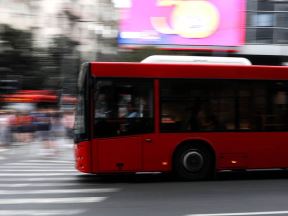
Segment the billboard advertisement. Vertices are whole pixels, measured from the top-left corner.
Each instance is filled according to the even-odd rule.
[[[120,10],[121,15],[120,20],[120,29],[118,41],[120,45],[164,45],[213,46],[239,46],[244,43],[245,35],[245,20],[246,0],[125,0],[126,4]]]

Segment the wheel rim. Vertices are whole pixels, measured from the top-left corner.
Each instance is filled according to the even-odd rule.
[[[198,152],[194,150],[187,152],[183,157],[183,165],[186,170],[190,172],[195,172],[199,171],[203,167],[204,161],[204,159],[202,155]]]

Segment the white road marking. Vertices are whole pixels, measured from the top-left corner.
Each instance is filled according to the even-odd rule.
[[[74,204],[81,203],[92,203],[101,202],[108,198],[105,197],[71,197],[67,198],[33,198],[13,199],[1,199],[0,201],[0,205],[5,205],[24,204],[67,204],[76,203]]]
[[[13,188],[30,187],[57,187],[74,186],[78,186],[82,185],[87,186],[96,186],[101,184],[91,183],[80,184],[76,182],[74,183],[18,183],[14,184],[8,183],[0,183],[0,188]]]
[[[53,165],[49,164],[21,164],[17,165],[5,164],[5,166],[0,166],[0,169],[11,168],[19,168],[17,169],[22,168],[49,168],[53,169],[57,167],[60,167],[56,164],[51,164]],[[74,168],[74,166],[70,165],[68,165],[64,164],[66,165],[61,165],[61,168]]]
[[[73,161],[58,160],[50,160],[46,159],[48,160],[25,160],[24,163],[26,162],[30,162],[43,163],[63,163],[72,164],[75,162]]]
[[[51,169],[0,169],[0,172],[54,172],[52,173],[57,172],[78,172],[74,169],[53,169],[55,170]]]
[[[74,180],[70,178],[72,177],[55,177],[43,178],[40,177],[36,178],[4,178],[6,179],[0,178],[0,182],[20,182],[18,181],[24,182],[28,182],[43,181],[47,182],[48,181],[69,181]]]
[[[0,182],[0,187],[7,188],[13,188],[24,187],[28,187],[30,185],[34,185],[30,183],[30,184],[25,183],[13,184],[8,184],[10,183],[6,184],[1,184]]]
[[[5,164],[5,168],[7,166],[14,166],[12,165],[17,166],[51,166],[51,167],[55,166],[59,166],[59,164],[55,163],[30,163],[31,162],[27,163],[23,163],[17,162],[19,163],[13,163]],[[74,164],[68,164],[64,163],[66,164],[61,164],[62,168],[64,166],[74,166]]]
[[[288,214],[288,211],[267,211],[263,212],[247,212],[231,213],[223,213],[207,214],[191,214],[185,216],[242,216],[259,215],[273,215],[284,214]]]
[[[13,177],[34,176],[76,176],[80,174],[76,172],[74,173],[0,173],[0,176],[3,177]]]
[[[73,215],[77,215],[82,214],[87,211],[85,210],[79,210],[81,209],[70,210],[66,209],[68,210],[0,210],[0,216],[53,216],[58,215],[56,216],[63,215],[68,215],[66,216]]]
[[[22,190],[18,191],[8,190],[0,190],[0,195],[21,195],[26,194],[24,195],[31,194],[61,194],[80,193],[110,193],[119,191],[121,189],[115,188],[92,188],[88,189],[60,189],[42,190]]]

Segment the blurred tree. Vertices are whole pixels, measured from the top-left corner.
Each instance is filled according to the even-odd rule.
[[[41,48],[33,47],[33,36],[32,32],[15,29],[7,25],[0,25],[0,70],[1,72],[0,79],[4,79],[13,76],[13,79],[18,79],[22,89],[49,89],[58,90],[63,88],[63,84],[66,91],[66,93],[75,93],[76,83],[79,66],[79,53],[75,50],[78,43],[65,36],[60,35],[52,39],[51,43],[49,44],[48,48]]]
[[[63,90],[64,93],[71,94],[76,94],[76,85],[77,81],[78,71],[80,67],[80,58],[79,53],[76,48],[79,45],[77,41],[73,41],[68,37],[61,35],[53,39],[47,51],[48,55],[47,61],[46,65],[50,65],[50,68],[45,68],[46,72],[47,70],[51,78],[46,80],[46,85],[54,88]]]
[[[13,77],[18,79],[21,86],[23,88],[37,89],[42,83],[42,78],[40,77],[38,72],[39,68],[39,63],[37,58],[33,54],[33,42],[32,33],[30,32],[12,28],[8,25],[0,25],[0,39],[2,43],[0,45],[0,64],[2,69],[1,73],[1,77]],[[6,68],[5,70],[2,68]]]

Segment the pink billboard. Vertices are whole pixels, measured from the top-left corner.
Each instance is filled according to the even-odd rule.
[[[120,31],[118,41],[120,45],[168,45],[217,46],[239,46],[243,44],[245,39],[245,20],[246,0],[125,0],[130,2],[125,7],[120,10],[121,14]]]

